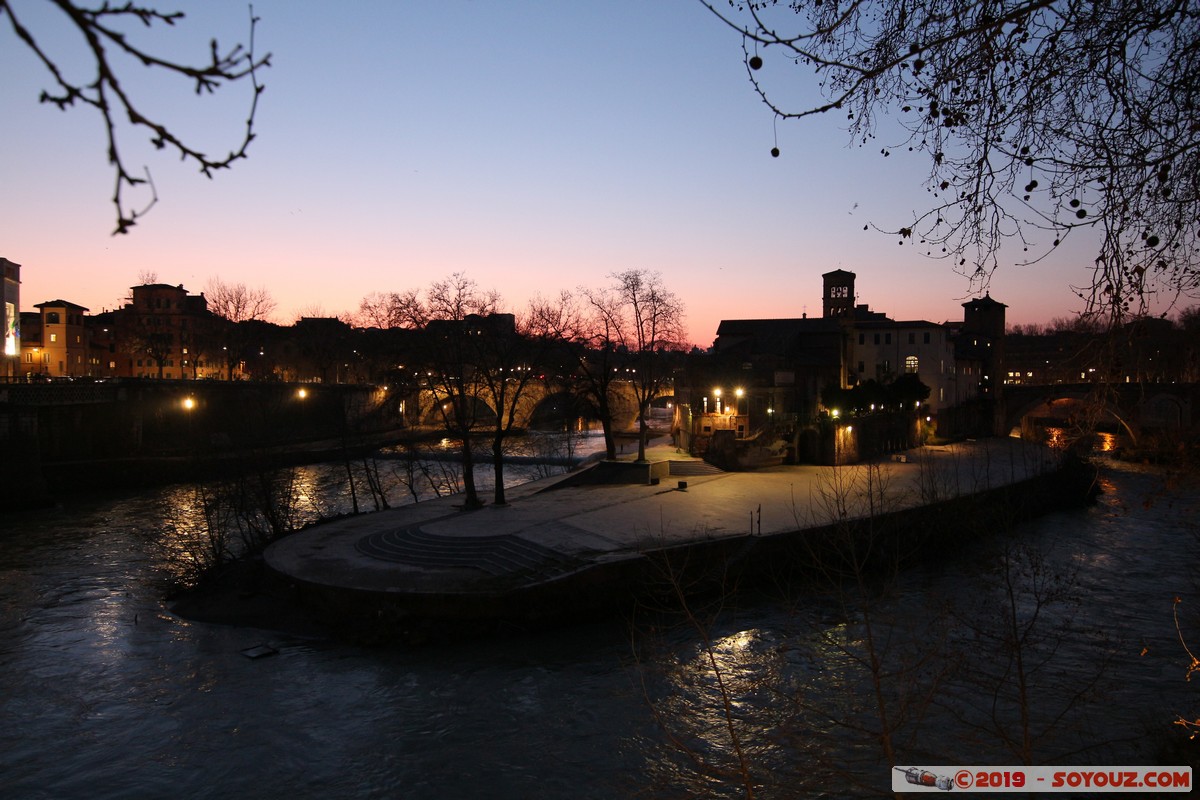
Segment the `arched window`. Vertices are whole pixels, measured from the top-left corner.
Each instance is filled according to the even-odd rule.
[[[918,357],[914,355],[910,355],[905,358],[905,373],[917,374],[918,370]]]

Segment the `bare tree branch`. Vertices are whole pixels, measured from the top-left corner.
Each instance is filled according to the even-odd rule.
[[[699,1],[742,37],[748,79],[776,119],[797,119],[833,111],[845,114],[852,141],[863,147],[894,132],[881,121],[889,116],[901,131],[899,144],[879,146],[883,157],[902,149],[929,157],[929,206],[901,225],[881,229],[920,246],[930,257],[946,259],[983,289],[1015,245],[1022,248],[1016,264],[1036,264],[1072,234],[1085,231],[1097,241],[1092,279],[1074,288],[1092,310],[1117,319],[1146,310],[1155,298],[1171,303],[1200,293],[1200,117],[1200,84],[1193,78],[1200,67],[1200,15],[1190,3],[1168,0],[1133,3],[1107,0],[769,0]],[[786,83],[779,74],[799,68],[818,86],[825,100],[806,106],[782,100]]]
[[[86,7],[73,0],[52,0],[83,38],[85,49],[92,59],[95,75],[86,82],[68,79],[55,57],[42,46],[37,35],[19,20],[8,0],[0,0],[0,16],[7,16],[13,31],[49,73],[56,88],[42,91],[39,102],[53,104],[63,111],[78,104],[93,107],[102,117],[106,132],[108,158],[116,176],[112,199],[118,220],[113,234],[126,233],[158,200],[148,169],[144,170],[145,177],[138,177],[122,157],[117,124],[121,120],[151,133],[151,143],[158,149],[175,150],[182,160],[194,163],[207,178],[247,157],[247,149],[255,137],[254,126],[259,97],[265,87],[258,82],[257,70],[270,66],[270,54],[259,58],[254,55],[254,35],[258,20],[251,5],[248,43],[222,52],[215,38],[210,42],[209,62],[195,65],[159,56],[132,41],[118,26],[131,19],[150,29],[157,24],[173,26],[186,16],[181,11],[164,12],[145,2],[114,5],[105,0],[97,7]],[[211,94],[223,86],[247,78],[253,87],[249,110],[240,143],[223,156],[210,156],[195,147],[160,117],[143,112],[142,102],[127,91],[115,66],[114,54],[129,57],[146,67],[189,81],[197,95]],[[140,209],[128,208],[124,191],[144,185],[151,189],[151,201]]]

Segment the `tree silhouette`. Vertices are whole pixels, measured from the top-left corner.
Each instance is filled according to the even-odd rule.
[[[1200,140],[1200,83],[1193,78],[1200,67],[1200,16],[1190,4],[1167,0],[1131,3],[1114,0],[821,0],[781,3],[771,0],[699,0],[742,36],[747,73],[755,90],[777,118],[800,118],[827,112],[845,113],[852,139],[862,147],[886,136],[881,155],[902,149],[923,153],[930,161],[928,207],[890,233],[919,244],[930,256],[952,260],[957,270],[984,286],[1015,243],[1023,248],[1018,263],[1035,263],[1074,233],[1093,230],[1098,241],[1090,284],[1074,288],[1093,310],[1117,319],[1141,310],[1162,293],[1171,302],[1200,291],[1198,244]],[[808,70],[823,96],[822,102],[795,107],[780,72]],[[886,115],[898,122],[899,134],[880,124]]]
[[[648,437],[648,417],[650,405],[662,389],[669,384],[672,376],[665,365],[667,352],[684,350],[684,306],[675,294],[666,288],[659,273],[641,269],[631,269],[609,275],[613,283],[603,290],[583,290],[593,316],[603,334],[597,341],[600,349],[613,352],[624,366],[622,377],[628,381],[636,402],[639,439],[638,460],[644,462]]]
[[[255,138],[254,127],[258,99],[264,88],[257,80],[257,69],[269,66],[270,56],[254,56],[254,32],[258,20],[251,7],[248,45],[238,44],[223,52],[215,38],[209,45],[209,61],[194,64],[158,55],[136,42],[129,29],[138,23],[146,29],[159,25],[174,26],[186,16],[180,11],[161,11],[151,2],[127,2],[118,6],[105,1],[97,7],[86,7],[71,0],[51,0],[82,38],[82,51],[95,73],[86,80],[72,80],[62,65],[67,59],[50,53],[39,34],[23,23],[8,0],[0,0],[0,17],[6,17],[16,35],[49,73],[53,87],[42,91],[39,100],[65,110],[79,104],[93,108],[101,115],[106,130],[108,159],[116,174],[112,201],[116,209],[117,222],[114,233],[126,233],[158,199],[148,171],[140,178],[130,169],[122,155],[118,126],[121,121],[150,132],[150,142],[158,149],[174,150],[182,160],[194,163],[207,178],[246,157],[249,144]],[[240,143],[223,156],[211,156],[200,150],[159,115],[145,111],[146,104],[128,89],[118,68],[121,57],[191,83],[197,95],[211,94],[226,84],[248,78],[253,88],[249,111]],[[124,191],[144,184],[151,190],[151,201],[140,210],[128,208]]]

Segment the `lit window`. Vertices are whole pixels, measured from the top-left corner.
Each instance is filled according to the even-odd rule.
[[[50,336],[50,342],[54,343],[55,342],[57,341],[57,334],[55,333],[51,333]]]
[[[906,356],[905,363],[905,372],[911,374],[916,374],[918,371],[918,357],[914,355]]]

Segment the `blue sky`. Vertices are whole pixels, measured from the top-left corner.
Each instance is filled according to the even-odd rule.
[[[415,289],[460,270],[519,309],[532,294],[606,284],[608,274],[636,267],[658,271],[685,304],[692,341],[710,345],[720,319],[820,314],[820,274],[837,267],[857,272],[859,300],[900,319],[957,320],[974,289],[949,267],[864,226],[899,227],[926,202],[921,158],[852,146],[838,117],[774,124],[747,81],[739,37],[694,0],[614,0],[602,3],[520,0],[363,1],[334,4],[309,0],[255,0],[257,50],[272,53],[249,159],[209,181],[171,155],[153,151],[140,131],[124,138],[126,160],[152,173],[160,201],[127,236],[113,237],[112,180],[98,116],[83,107],[65,112],[36,102],[46,76],[0,18],[0,110],[5,120],[0,170],[7,197],[0,227],[0,255],[23,265],[22,306],[62,297],[97,311],[118,305],[144,273],[198,292],[213,278],[267,288],[278,302],[277,321],[288,323],[301,313],[351,313],[368,292]],[[165,83],[134,64],[126,79],[170,124],[218,153],[237,143],[248,100],[247,86],[233,85],[198,101],[187,84]],[[1035,268],[1006,267],[992,280],[991,295],[1009,305],[1009,322],[1043,322],[1081,308],[1069,287],[1087,281],[1088,252],[1066,249]],[[247,39],[249,6],[225,0],[167,3],[188,13],[175,30],[147,34],[161,53],[202,59],[213,34],[225,45]],[[80,49],[46,0],[11,0],[18,16],[72,65]],[[803,73],[786,63],[767,61],[768,77],[797,98],[813,95]]]

